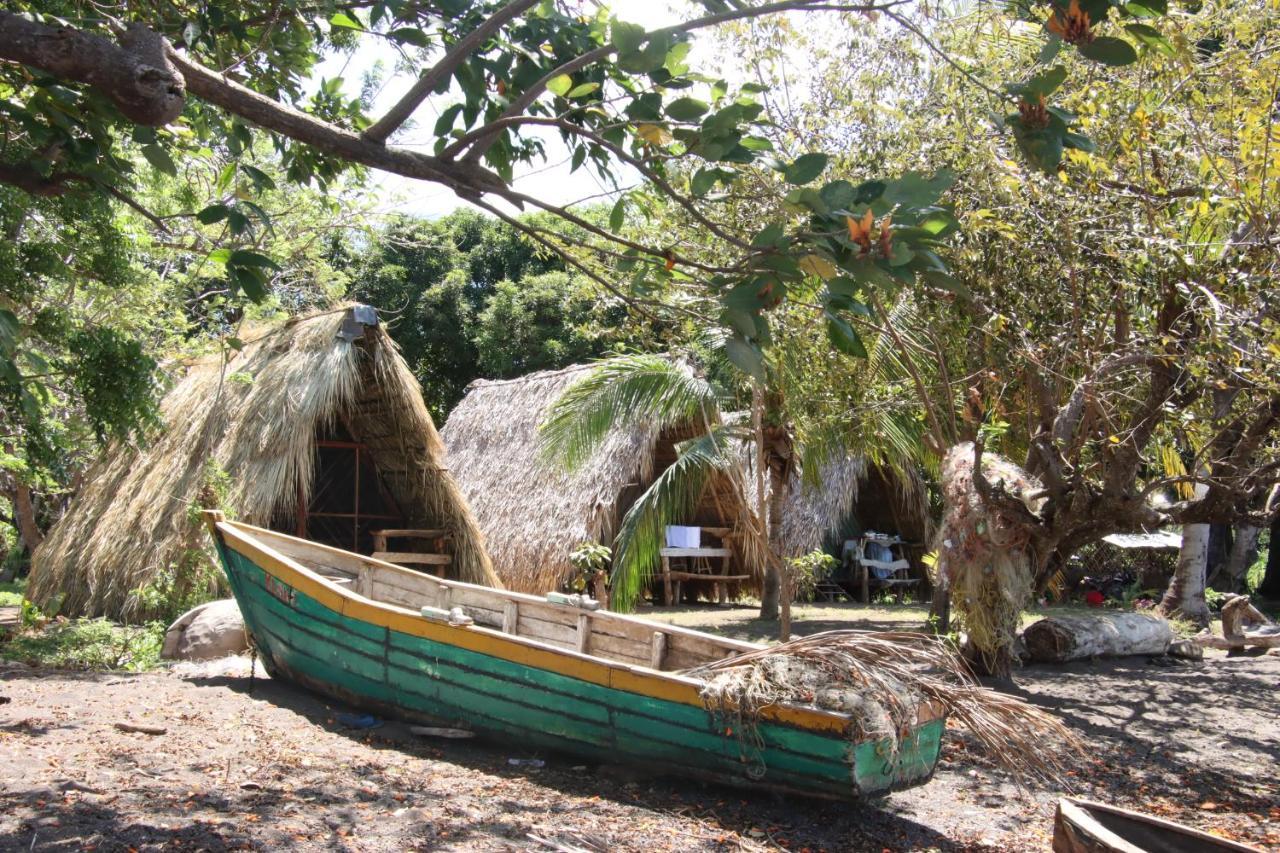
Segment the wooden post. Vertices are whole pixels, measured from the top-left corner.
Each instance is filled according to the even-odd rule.
[[[372,598],[372,570],[370,566],[366,565],[362,565],[358,571],[356,589],[356,593],[366,598]]]
[[[515,601],[507,601],[504,608],[502,629],[504,633],[515,635],[518,633],[518,624],[519,604]]]
[[[591,629],[591,618],[589,612],[583,612],[578,615],[577,624],[577,652],[585,654],[589,652]]]
[[[667,635],[661,631],[655,631],[652,635],[650,654],[650,668],[657,670],[661,670],[665,658]]]
[[[451,587],[442,584],[438,586],[438,602],[437,606],[445,610],[450,610]]]
[[[672,584],[670,576],[670,559],[666,556],[662,556],[661,560],[662,564],[663,582],[663,604],[669,607],[672,603]]]
[[[869,568],[859,560],[858,563],[860,579],[860,585],[861,601],[865,604],[869,603]]]

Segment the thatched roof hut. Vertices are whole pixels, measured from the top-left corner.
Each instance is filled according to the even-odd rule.
[[[576,573],[568,555],[583,543],[612,544],[625,512],[663,470],[676,460],[676,444],[695,436],[696,430],[661,431],[645,423],[613,431],[584,466],[569,474],[540,457],[538,428],[559,396],[596,366],[588,364],[535,373],[515,380],[474,381],[442,430],[449,464],[482,528],[496,570],[506,588],[536,594],[556,589]],[[730,529],[738,572],[758,577],[763,570],[756,540],[747,531],[750,517],[741,491],[723,476],[710,483],[693,518],[681,520],[686,524]]]
[[[244,347],[227,360],[215,356],[191,364],[161,405],[164,430],[143,446],[112,446],[88,472],[85,485],[33,557],[29,595],[38,605],[66,614],[104,615],[125,619],[147,618],[145,597],[135,593],[159,577],[192,570],[192,561],[209,560],[208,539],[193,508],[216,501],[233,518],[355,550],[371,551],[370,530],[382,528],[429,528],[445,530],[452,559],[448,575],[471,582],[498,585],[478,528],[443,461],[443,446],[422,399],[419,386],[371,308],[346,306],[246,333]]]

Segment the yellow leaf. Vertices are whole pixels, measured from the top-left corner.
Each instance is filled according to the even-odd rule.
[[[837,269],[828,259],[816,254],[809,254],[799,260],[798,265],[802,271],[811,276],[815,276],[825,280],[837,276]]]
[[[666,128],[659,125],[646,123],[637,125],[637,132],[640,137],[651,144],[657,146],[664,145],[672,141],[672,137]]]

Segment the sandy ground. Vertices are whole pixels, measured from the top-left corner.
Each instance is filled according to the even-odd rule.
[[[0,663],[0,753],[0,850],[231,850],[235,849],[432,850],[1048,850],[1056,790],[1041,788],[1024,795],[970,750],[961,733],[949,733],[939,773],[929,785],[855,807],[778,798],[679,780],[638,776],[621,767],[582,765],[562,756],[528,752],[512,744],[420,738],[393,720],[367,731],[345,727],[338,716],[351,710],[283,682],[247,678],[245,660],[138,675],[45,671]],[[1017,676],[1023,696],[1060,714],[1091,746],[1071,778],[1077,794],[1145,810],[1271,849],[1280,849],[1280,698],[1280,657],[1229,658],[1214,654],[1201,664],[1142,658],[1023,669]],[[165,734],[127,733],[114,727],[122,721],[161,726]]]

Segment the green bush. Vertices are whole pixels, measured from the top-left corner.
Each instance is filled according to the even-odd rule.
[[[49,668],[84,670],[114,670],[143,671],[155,667],[159,662],[165,627],[163,623],[155,622],[142,626],[121,626],[104,619],[59,620],[46,623],[42,628],[29,628],[0,646],[0,657]]]
[[[815,550],[804,555],[788,560],[795,601],[813,601],[818,582],[829,577],[838,563],[836,558],[820,550]]]
[[[0,583],[0,607],[9,606],[21,606],[25,597],[26,579],[19,579],[21,580],[4,583]]]

